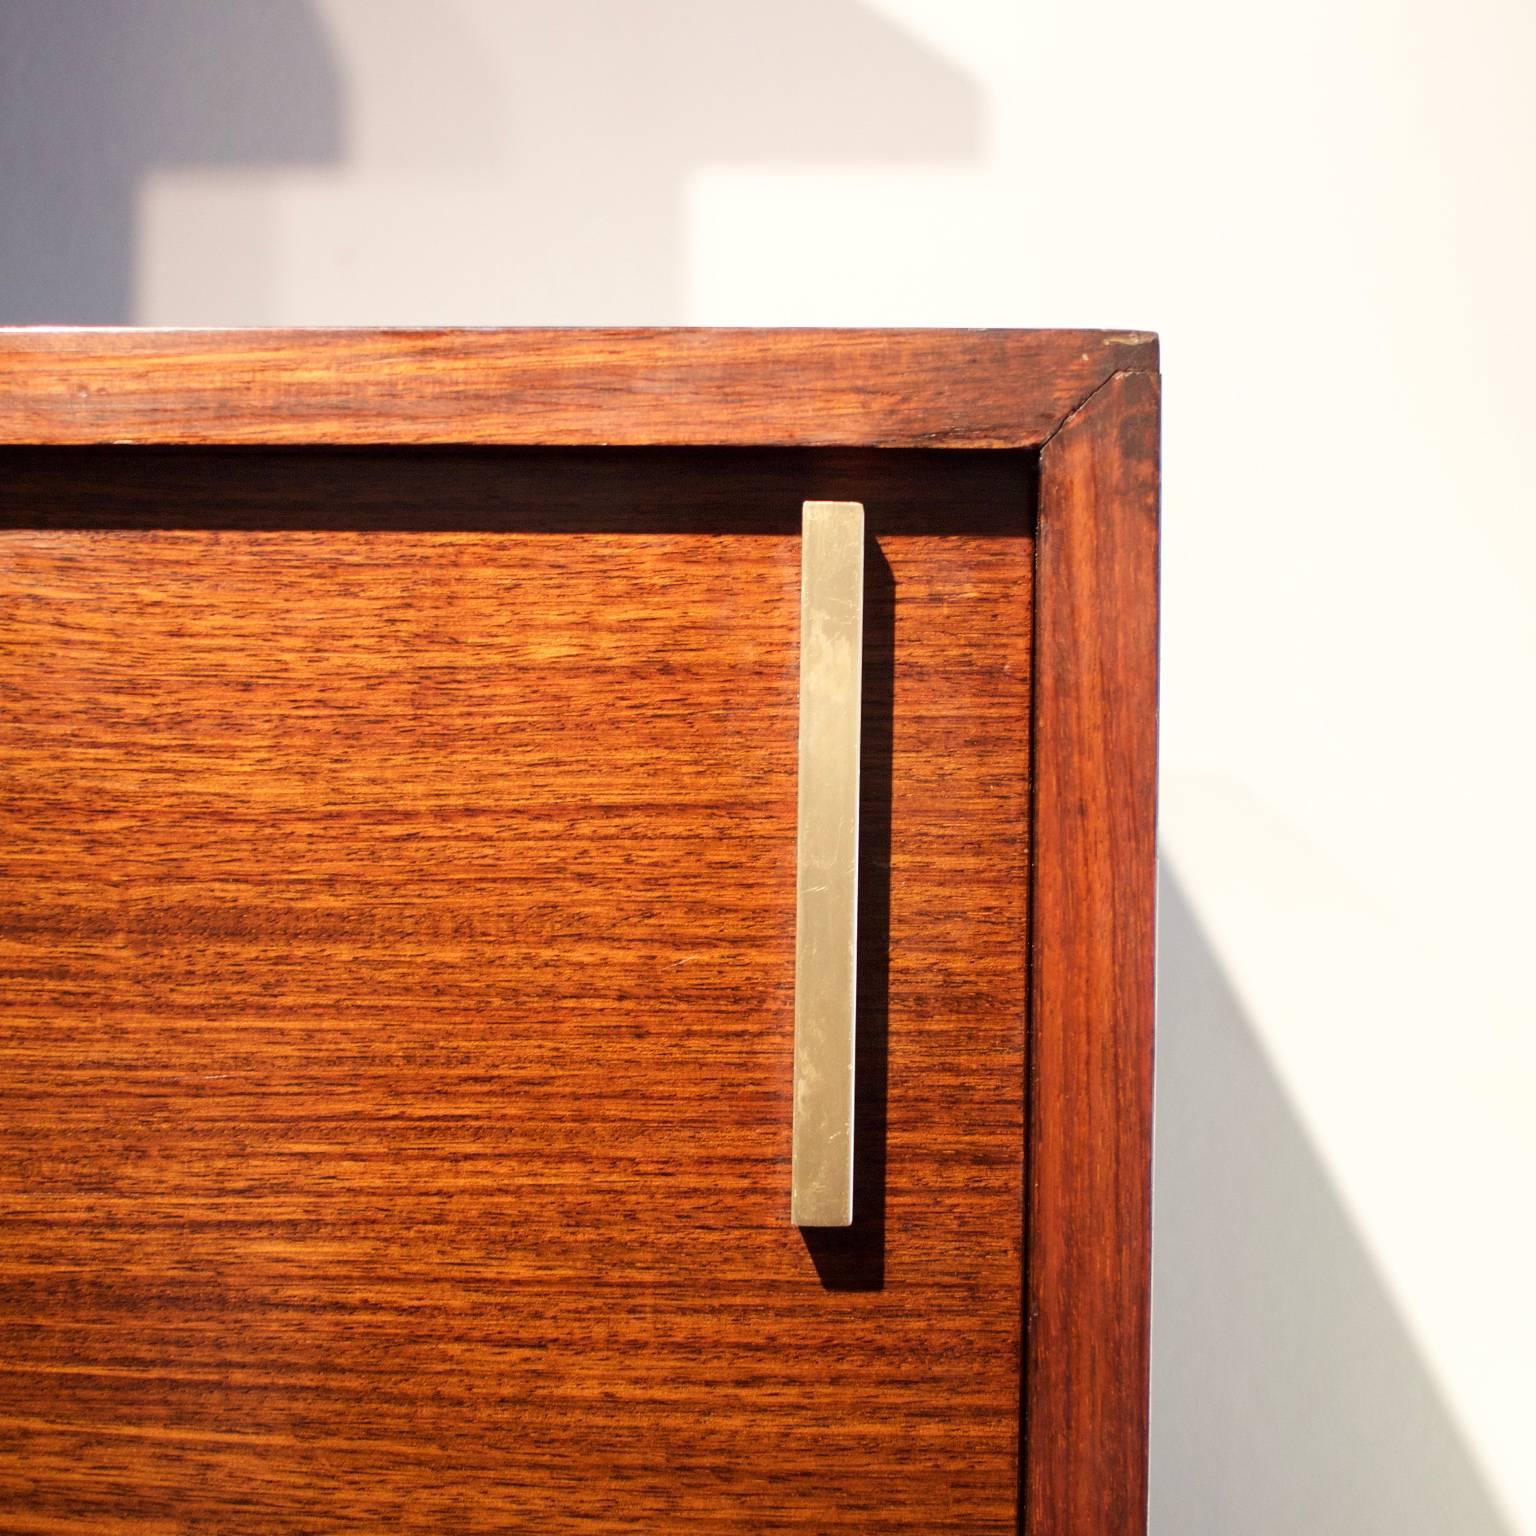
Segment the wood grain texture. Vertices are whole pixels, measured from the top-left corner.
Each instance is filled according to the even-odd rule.
[[[762,445],[1017,448],[1038,446],[1074,406],[1116,370],[1156,367],[1157,339],[1145,333],[1088,331],[626,330],[420,330],[195,331],[0,329],[0,443],[339,444]]]
[[[10,1531],[1008,1531],[1016,1518],[1022,1255],[1032,545],[1030,468],[1016,455],[9,449],[0,455],[0,1528]],[[785,1221],[790,1149],[799,511],[804,498],[863,500],[869,515],[857,1226],[843,1246],[812,1247]],[[389,341],[316,341],[317,401],[366,384],[373,345],[403,433],[421,429]],[[170,394],[103,405],[175,432],[212,430],[193,341],[182,429]],[[473,345],[421,340],[424,392],[452,379]],[[1142,594],[1074,555],[1083,599]],[[1100,429],[1076,427],[1052,451],[1101,463]],[[500,389],[494,362],[462,386],[483,403]],[[273,402],[253,361],[246,426]],[[736,390],[746,432],[767,382]],[[1051,859],[1080,851],[1054,823]],[[295,434],[329,429],[295,406]]]
[[[1145,1530],[1146,1496],[1155,873],[1158,472],[1158,379],[1129,371],[1110,380],[1069,419],[1042,451],[1037,554],[1035,796],[1028,1293],[1025,1424],[1028,1443],[1024,1522],[1028,1536],[1132,1536]]]

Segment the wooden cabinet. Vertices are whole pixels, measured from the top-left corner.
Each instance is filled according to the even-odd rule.
[[[1155,732],[1157,354],[1149,336],[1083,332],[9,332],[0,339],[0,1528],[17,1531],[1010,1532],[1126,1536],[1144,1523]],[[789,1220],[801,504],[826,498],[866,508],[854,1224],[799,1230]]]

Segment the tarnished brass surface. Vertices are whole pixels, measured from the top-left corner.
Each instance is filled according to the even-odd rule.
[[[797,1226],[848,1227],[852,1219],[857,896],[864,544],[864,510],[858,502],[806,502],[803,509],[798,811],[796,998],[791,1218]]]

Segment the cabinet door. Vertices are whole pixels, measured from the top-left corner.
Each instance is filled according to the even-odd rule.
[[[1013,1531],[1018,1501],[1033,461],[1010,451],[11,449],[0,458],[0,1526],[13,1531]],[[789,1224],[800,508],[806,498],[861,500],[867,510],[855,1225],[843,1233]]]

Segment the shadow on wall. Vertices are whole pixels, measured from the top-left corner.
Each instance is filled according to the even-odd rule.
[[[981,103],[973,82],[868,8],[851,0],[779,0],[769,23],[746,27],[735,8],[710,0],[249,0],[9,0],[0,13],[0,200],[0,322],[121,323],[145,316],[137,221],[147,179],[164,170],[337,166],[335,180],[311,185],[287,213],[301,293],[368,308],[378,323],[675,323],[686,316],[688,183],[708,167],[949,163],[976,157],[981,147]],[[272,282],[274,205],[259,185],[232,176],[179,202],[182,223],[156,229],[153,318],[215,325],[335,320]]]
[[[514,49],[507,62],[508,85],[536,147],[531,155],[512,124],[507,140],[521,157],[506,189],[509,195],[526,199],[526,219],[539,236],[510,255],[518,309],[547,322],[590,312],[601,321],[675,323],[685,318],[688,287],[687,194],[692,175],[708,168],[945,163],[978,157],[982,143],[980,98],[974,83],[866,6],[846,0],[779,0],[753,24],[720,0],[534,0],[494,28]],[[804,239],[826,238],[826,232],[807,228]]]
[[[1161,888],[1153,1352],[1151,1530],[1154,1536],[1446,1536],[1512,1536],[1474,1460],[1270,1066],[1184,895],[1165,864]]]
[[[7,0],[0,12],[0,207],[0,323],[127,323],[132,317],[137,200],[142,180],[151,169],[320,163],[338,159],[342,144],[337,73],[326,42],[305,0]]]

